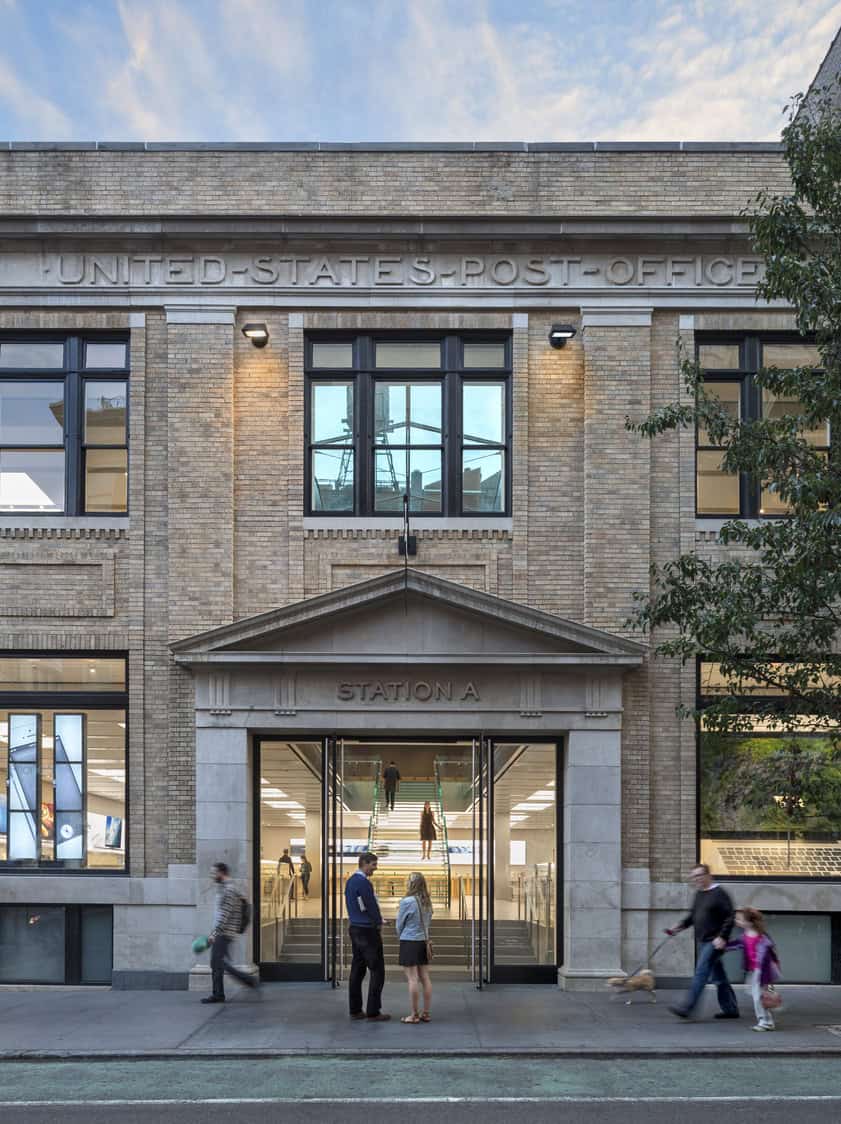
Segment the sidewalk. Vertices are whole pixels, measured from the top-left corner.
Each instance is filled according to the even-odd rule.
[[[786,1007],[778,1017],[779,1031],[772,1034],[752,1033],[752,1005],[741,988],[737,988],[743,1016],[739,1021],[714,1021],[715,993],[709,988],[699,1021],[687,1023],[672,1016],[666,1009],[681,993],[662,991],[655,1005],[636,997],[631,1007],[605,993],[565,993],[552,987],[492,986],[480,992],[467,983],[438,983],[434,995],[432,1024],[401,1025],[398,1017],[406,1012],[406,986],[389,981],[384,994],[384,1009],[392,1014],[393,1022],[376,1024],[348,1021],[346,989],[311,983],[265,984],[256,992],[230,990],[226,1005],[202,1005],[196,992],[111,991],[106,989],[0,989],[0,1058],[31,1057],[265,1056],[306,1054],[351,1055],[359,1053],[475,1055],[492,1054],[653,1057],[692,1055],[841,1054],[841,988],[796,986],[782,988]]]

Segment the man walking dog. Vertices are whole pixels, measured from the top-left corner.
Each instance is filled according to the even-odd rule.
[[[669,936],[693,926],[697,945],[697,957],[695,973],[683,1005],[672,1006],[668,1009],[678,1017],[689,1018],[697,1005],[708,982],[716,983],[720,1011],[714,1017],[718,1019],[735,1019],[740,1017],[737,1000],[722,963],[722,957],[734,923],[734,910],[731,898],[721,886],[713,881],[708,865],[700,864],[691,871],[690,879],[696,890],[690,911],[674,928],[665,930]]]

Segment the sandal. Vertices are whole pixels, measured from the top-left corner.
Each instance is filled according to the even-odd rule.
[[[431,1020],[431,1016],[429,1011],[425,1011],[420,1014],[419,1019],[420,1022],[429,1023]]]
[[[404,1024],[416,1024],[422,1021],[422,1017],[414,1013],[409,1015],[402,1017],[400,1021]]]

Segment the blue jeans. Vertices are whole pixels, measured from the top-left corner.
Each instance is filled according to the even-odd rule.
[[[708,982],[716,984],[718,1000],[722,1012],[726,1014],[739,1014],[737,999],[728,979],[722,963],[723,952],[715,948],[711,942],[703,942],[698,947],[695,973],[682,1009],[688,1014],[693,1011],[699,1001]]]

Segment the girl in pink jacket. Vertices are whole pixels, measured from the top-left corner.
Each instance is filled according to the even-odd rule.
[[[780,964],[775,945],[766,928],[763,914],[758,910],[748,907],[735,911],[735,923],[742,930],[741,935],[728,942],[727,949],[741,948],[743,955],[743,961],[746,978],[745,982],[750,986],[757,1022],[752,1029],[756,1031],[774,1031],[775,1025],[772,1010],[763,1006],[762,997],[780,976]]]

